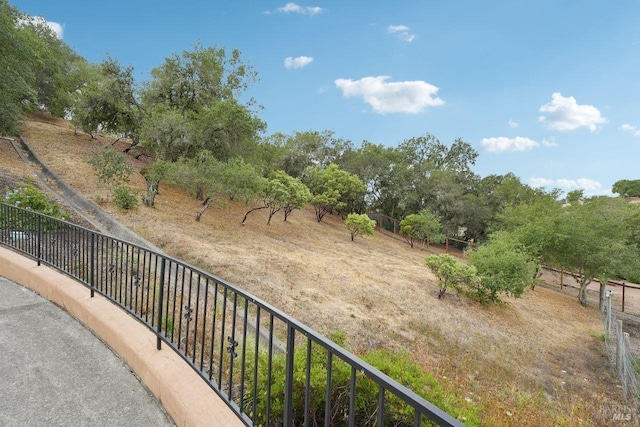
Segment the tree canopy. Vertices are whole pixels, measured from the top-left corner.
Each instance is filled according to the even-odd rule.
[[[375,226],[375,221],[369,218],[367,214],[362,214],[350,213],[345,220],[345,224],[347,228],[350,232],[352,242],[356,236],[360,236],[373,235],[374,230]]]
[[[426,257],[425,262],[426,266],[431,270],[438,279],[440,283],[440,288],[438,298],[443,298],[448,287],[452,287],[461,293],[465,287],[473,283],[477,280],[476,275],[476,271],[474,267],[457,260],[453,256],[446,254],[432,255]]]
[[[334,210],[339,211],[357,211],[361,204],[365,190],[364,184],[359,177],[355,175],[340,169],[336,164],[330,164],[325,169],[319,166],[308,168],[305,173],[305,181],[312,195],[311,202],[315,207],[317,221],[321,222],[323,217],[328,213]]]
[[[19,124],[25,112],[36,109],[40,109],[62,118],[71,106],[73,93],[84,83],[82,71],[87,62],[75,53],[72,49],[56,36],[51,29],[42,22],[22,13],[10,5],[7,0],[0,0],[0,51],[2,55],[0,78],[0,134],[16,135],[20,133]]]
[[[620,199],[602,197],[581,205],[573,205],[555,219],[547,245],[544,249],[544,256],[551,264],[561,266],[574,273],[580,285],[579,299],[582,304],[586,306],[586,286],[594,279],[600,279],[602,284],[600,293],[604,294],[604,285],[607,279],[633,274],[637,276],[640,269],[640,253],[637,246],[629,243],[633,233],[629,220],[638,207]]]
[[[612,192],[618,194],[622,197],[640,197],[640,179],[634,180],[629,180],[623,179],[615,182],[612,187]]]
[[[311,198],[311,194],[308,188],[300,179],[292,177],[283,171],[278,170],[271,173],[270,178],[273,180],[277,180],[283,184],[287,192],[286,196],[283,200],[284,221],[286,221],[290,215],[294,210],[302,208]]]
[[[174,54],[165,59],[164,63],[150,71],[152,79],[144,84],[140,94],[141,103],[145,113],[142,118],[140,139],[145,146],[158,156],[166,160],[175,161],[180,157],[194,157],[200,150],[207,149],[218,159],[224,161],[236,156],[246,156],[255,145],[255,139],[266,126],[255,114],[256,104],[253,98],[243,104],[238,100],[257,79],[257,73],[242,61],[240,51],[234,49],[229,53],[222,47],[205,47],[199,43],[191,50],[185,50],[180,55]]]
[[[469,263],[475,267],[478,279],[470,291],[474,293],[476,298],[482,302],[498,302],[501,294],[520,298],[528,286],[534,287],[535,274],[538,270],[538,266],[533,256],[527,252],[525,248],[521,247],[513,237],[507,233],[498,232],[491,235],[490,241],[473,250],[468,257]]]
[[[94,136],[98,130],[120,135],[131,138],[136,145],[139,134],[141,111],[136,97],[134,80],[132,67],[123,67],[114,59],[109,57],[99,64],[88,66],[87,72],[89,76],[87,83],[77,91],[76,98],[72,111],[72,123],[81,130]]]
[[[268,179],[262,179],[261,192],[257,195],[257,199],[261,200],[262,205],[249,210],[245,215],[242,224],[244,225],[249,214],[254,211],[262,209],[268,209],[268,214],[267,225],[269,225],[274,214],[283,209],[285,222],[292,211],[301,207],[309,200],[310,196],[308,188],[299,180],[290,176],[282,171],[274,171]]]
[[[404,218],[400,223],[400,228],[399,233],[405,237],[413,249],[415,241],[428,242],[432,240],[442,240],[440,219],[426,209],[417,214],[411,214]]]
[[[595,279],[600,279],[602,284],[609,278],[633,276],[637,277],[640,270],[640,252],[635,240],[635,222],[640,212],[639,207],[619,198],[600,197],[562,208],[556,203],[540,199],[534,203],[520,205],[505,212],[500,221],[503,230],[509,231],[512,238],[524,246],[527,252],[543,263],[562,268],[573,273],[580,286],[579,299],[584,306],[587,302],[586,287]],[[604,284],[600,290],[604,293]]]

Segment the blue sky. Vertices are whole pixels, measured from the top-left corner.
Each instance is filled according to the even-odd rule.
[[[267,133],[330,129],[338,137],[351,140],[357,147],[363,140],[393,146],[406,139],[430,133],[448,145],[459,136],[481,153],[474,169],[479,175],[514,173],[527,184],[570,191],[582,187],[587,195],[610,194],[611,184],[620,179],[639,179],[640,125],[640,2],[623,0],[455,1],[398,0],[391,2],[357,1],[214,1],[112,0],[108,2],[80,0],[9,0],[12,5],[33,16],[41,16],[59,30],[64,41],[91,62],[101,62],[107,53],[126,66],[133,65],[140,80],[148,79],[150,71],[171,54],[191,49],[196,42],[241,50],[243,59],[256,69],[261,80],[247,92],[265,108],[259,115],[268,125]]]

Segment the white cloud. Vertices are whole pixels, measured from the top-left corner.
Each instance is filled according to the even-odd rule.
[[[533,187],[555,187],[567,191],[574,189],[583,189],[587,195],[603,194],[602,185],[600,182],[587,178],[580,178],[576,180],[570,179],[559,179],[555,180],[537,177],[533,177],[528,180],[529,185]]]
[[[396,26],[390,25],[387,30],[391,33],[403,32],[407,32],[411,29],[407,26],[405,25],[398,25]]]
[[[540,144],[534,140],[524,137],[518,136],[514,138],[500,137],[483,138],[481,142],[482,147],[486,149],[489,153],[512,152],[519,152],[528,151],[534,148],[538,148]]]
[[[514,122],[511,118],[508,123],[509,127],[513,129],[514,128],[516,128],[520,125],[516,122]]]
[[[603,117],[598,109],[591,105],[578,105],[574,97],[564,97],[558,92],[552,94],[552,101],[540,107],[539,112],[547,114],[539,117],[539,121],[551,129],[559,131],[568,131],[577,129],[581,127],[588,127],[591,132],[596,131],[600,125],[608,123],[607,119]]]
[[[528,180],[529,185],[532,187],[536,188],[545,187],[553,185],[554,181],[550,179],[534,177],[533,177]]]
[[[599,182],[591,179],[585,178],[579,178],[577,181],[577,185],[578,187],[583,189],[587,192],[595,192],[601,189],[603,185]]]
[[[427,107],[440,106],[446,102],[435,96],[439,88],[424,81],[387,82],[390,76],[378,76],[376,77],[365,77],[359,80],[343,79],[334,80],[336,87],[342,90],[343,96],[347,98],[354,96],[359,96],[379,114],[396,113],[407,113],[414,114],[422,112]]]
[[[313,16],[321,13],[326,10],[320,7],[316,6],[301,6],[295,3],[290,2],[281,7],[278,8],[273,11],[268,11],[264,12],[265,14],[280,13],[294,13],[308,15]]]
[[[63,39],[64,26],[59,23],[51,21],[47,21],[44,17],[40,16],[34,16],[32,17],[28,17],[25,19],[20,19],[19,22],[24,23],[29,20],[35,25],[44,25],[50,28],[59,40]]]
[[[630,133],[634,136],[640,136],[640,130],[638,130],[636,126],[628,124],[623,124],[619,129]]]
[[[556,180],[556,184],[559,188],[566,189],[570,189],[574,188],[583,189],[587,192],[593,193],[601,189],[603,185],[599,182],[591,179],[585,178],[580,178],[576,180],[568,179],[560,179]]]
[[[403,25],[390,25],[387,29],[388,33],[397,35],[400,40],[405,41],[410,43],[418,37],[414,34],[409,33],[410,27]]]
[[[557,145],[556,141],[555,143],[555,138],[552,136],[551,136],[547,139],[543,139],[541,144],[545,147],[556,147]]]
[[[563,189],[569,189],[577,187],[577,183],[575,180],[563,179],[559,179],[554,182],[556,182],[556,186]]]
[[[300,56],[295,58],[291,57],[285,58],[284,63],[285,68],[290,69],[296,69],[303,68],[313,62],[314,58],[305,56]]]

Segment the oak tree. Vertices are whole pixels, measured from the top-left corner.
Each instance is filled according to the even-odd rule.
[[[352,213],[347,216],[345,221],[345,225],[350,232],[351,237],[351,241],[354,241],[355,236],[359,236],[373,235],[374,230],[376,222],[369,218],[367,214],[360,214]]]
[[[423,210],[417,214],[411,214],[404,218],[400,223],[400,229],[399,233],[404,236],[413,249],[415,241],[429,242],[433,240],[440,240],[441,236],[441,226],[439,218],[437,217],[427,210]]]

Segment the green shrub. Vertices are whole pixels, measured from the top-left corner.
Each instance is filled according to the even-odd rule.
[[[351,241],[354,241],[354,237],[359,235],[364,236],[369,235],[373,235],[376,222],[370,219],[367,214],[362,214],[350,213],[346,219],[345,224],[351,234]]]
[[[436,275],[440,282],[440,287],[439,298],[443,297],[449,285],[459,292],[464,292],[464,288],[471,286],[478,281],[475,268],[459,261],[452,256],[447,254],[431,255],[425,258],[425,265]]]
[[[127,186],[121,186],[116,188],[113,195],[113,202],[120,208],[126,210],[134,209],[138,207],[138,200],[137,193],[131,191]]]
[[[129,182],[129,177],[132,173],[132,169],[128,162],[125,154],[115,151],[110,147],[105,147],[101,152],[94,151],[93,156],[88,162],[94,167],[98,181],[106,186],[106,200],[108,203],[111,188],[116,185]]]
[[[460,419],[464,419],[465,425],[479,425],[478,409],[473,403],[462,399],[445,390],[431,374],[422,369],[412,361],[409,353],[405,351],[395,352],[385,349],[379,349],[366,354],[361,358],[382,372],[454,417]],[[385,421],[384,425],[413,425],[413,410],[394,395],[388,393],[385,397],[386,405],[385,409],[389,416]],[[372,381],[368,381],[371,390],[366,394],[370,396],[378,393],[378,387]],[[425,424],[425,418],[421,425]]]
[[[45,193],[34,186],[30,181],[26,183],[22,184],[16,189],[12,191],[7,188],[5,191],[5,202],[12,205],[28,210],[40,213],[64,220],[68,219],[68,216],[61,210],[60,206],[49,201]]]
[[[475,282],[476,287],[469,287],[469,294],[482,303],[499,302],[501,295],[516,297],[521,297],[527,287],[533,287],[538,265],[528,253],[514,241],[509,234],[501,232],[492,233],[489,241],[473,250],[468,257],[470,263],[475,267],[479,280]]]
[[[432,376],[412,362],[407,352],[397,353],[386,350],[376,350],[361,356],[365,361],[424,398],[452,415],[464,419],[467,424],[475,425],[479,424],[475,405],[446,392]],[[321,426],[325,424],[326,391],[327,381],[327,352],[320,345],[313,345],[311,352],[311,365],[309,371],[309,409],[308,420],[310,426]],[[336,357],[332,357],[331,395],[331,425],[344,425],[348,424],[351,374],[351,366]],[[375,425],[379,392],[379,386],[358,370],[356,376],[355,425]],[[253,411],[253,387],[256,386],[258,401],[256,405],[255,424],[266,426],[266,398],[268,386],[268,352],[261,350],[258,356],[258,378],[249,378],[244,410],[251,415]],[[293,404],[293,425],[304,425],[305,415],[305,401],[307,346],[299,346],[294,353]],[[269,425],[278,425],[284,410],[284,379],[286,364],[284,355],[274,355],[271,368],[271,417]],[[384,425],[405,426],[412,426],[414,419],[413,409],[387,391],[385,395],[385,416]],[[340,346],[344,339],[344,334],[334,334],[331,338]],[[247,372],[253,372],[253,354],[248,359]],[[421,425],[430,425],[424,417]]]
[[[418,214],[411,214],[404,218],[400,223],[400,227],[399,234],[405,237],[413,249],[415,241],[427,242],[427,244],[432,241],[437,242],[444,240],[444,236],[441,232],[441,227],[442,229],[440,218],[436,216],[429,211],[425,209]]]
[[[309,376],[310,389],[309,396],[309,408],[311,425],[324,425],[324,414],[326,398],[327,360],[326,352],[318,345],[312,347],[311,356],[311,366]],[[258,401],[256,407],[255,425],[266,425],[267,394],[269,377],[268,372],[268,351],[261,350],[258,355],[258,378],[249,378],[249,384],[247,388],[249,395],[245,401],[248,406],[245,411],[252,413],[253,398],[252,391],[256,386]],[[307,350],[305,346],[296,349],[294,356],[294,380],[293,425],[304,425],[305,406],[306,366]],[[283,354],[273,355],[271,370],[271,414],[270,425],[277,425],[276,421],[284,412],[284,383],[281,379],[285,377],[286,362]],[[332,408],[348,406],[348,395],[340,397],[340,391],[349,385],[350,371],[346,364],[334,358],[332,364]],[[249,365],[253,365],[253,356],[249,356]],[[253,372],[253,366],[248,366],[248,372]]]

